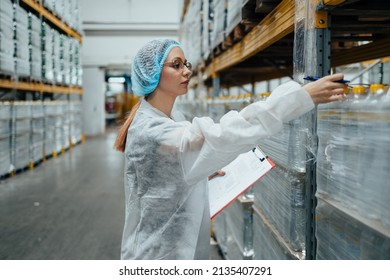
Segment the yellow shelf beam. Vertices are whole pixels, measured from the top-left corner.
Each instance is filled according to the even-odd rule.
[[[70,27],[54,15],[41,4],[40,3],[33,0],[20,0],[24,3],[33,9],[37,12],[42,16],[51,22],[70,36],[74,37],[75,38],[81,43],[82,43],[82,36],[77,32]]]
[[[331,63],[333,67],[355,63],[369,60],[373,59],[384,58],[390,55],[390,38],[386,38],[381,40],[353,48],[335,53],[332,56]]]
[[[212,60],[212,63],[205,69],[205,73],[208,78],[223,70],[235,65],[245,60],[270,46],[287,35],[294,31],[295,1],[293,0],[284,0],[271,12],[240,41],[224,52],[219,56]]]
[[[205,70],[205,78],[209,78],[214,76],[219,72],[235,65],[245,60],[270,46],[287,35],[294,31],[295,11],[295,0],[284,0],[271,12],[240,41],[225,51],[219,56],[213,59],[210,65],[207,66]],[[347,0],[317,0],[319,4],[330,6],[336,6],[346,1]],[[327,26],[327,23],[322,25]]]
[[[324,0],[322,1],[324,5],[329,6],[336,6],[346,1],[347,0]]]
[[[11,89],[26,91],[32,91],[46,93],[52,93],[71,94],[75,94],[82,95],[83,93],[83,89],[79,87],[70,87],[53,85],[49,85],[41,83],[18,82],[16,81],[8,80],[4,79],[0,79],[0,88],[4,88]]]

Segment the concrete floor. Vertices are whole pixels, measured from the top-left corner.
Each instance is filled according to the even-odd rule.
[[[123,165],[124,161],[121,153],[114,151],[112,147],[116,136],[116,130],[110,129],[104,136],[88,138],[86,142],[76,146],[56,158],[52,158],[37,166],[33,170],[23,172],[0,182],[0,259],[29,260],[35,259],[52,260],[102,260],[119,259],[121,238],[124,216]],[[217,245],[212,243],[211,259],[222,259],[219,253]]]

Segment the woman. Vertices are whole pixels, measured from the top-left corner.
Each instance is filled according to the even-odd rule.
[[[191,73],[191,64],[187,62],[180,44],[173,40],[165,39],[148,42],[136,55],[132,67],[132,88],[135,94],[144,97],[133,109],[118,135],[115,145],[116,149],[125,153],[125,180],[126,216],[122,244],[121,259],[209,259],[210,231],[210,219],[207,183],[208,175],[228,164],[240,154],[248,151],[263,139],[280,131],[283,124],[313,109],[315,104],[342,99],[344,85],[334,81],[344,78],[342,74],[331,75],[302,87],[293,81],[280,86],[273,92],[266,102],[257,102],[248,106],[239,112],[232,111],[224,115],[218,123],[214,123],[209,117],[194,118],[192,122],[178,120],[173,109],[175,99],[187,92]]]

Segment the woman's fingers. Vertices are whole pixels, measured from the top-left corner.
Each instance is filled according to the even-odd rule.
[[[333,96],[329,97],[329,102],[336,101],[340,101],[344,99],[344,96],[342,95],[331,95]]]
[[[329,75],[322,78],[314,82],[309,83],[304,86],[304,89],[308,92],[312,99],[315,104],[326,103],[342,99],[343,97],[344,89],[347,85],[343,83],[339,82],[345,76],[341,73],[337,74]]]
[[[335,73],[337,74],[328,75],[323,78],[333,82],[342,80],[344,77],[345,76],[341,73]]]
[[[221,170],[218,170],[218,171],[214,173],[208,177],[208,180],[210,180],[217,176],[223,176],[225,175],[225,171]]]

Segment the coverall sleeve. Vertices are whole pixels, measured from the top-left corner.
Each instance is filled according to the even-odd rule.
[[[248,151],[255,146],[260,143],[261,139],[269,137],[282,130],[283,123],[294,119],[314,108],[314,104],[308,93],[296,82],[289,82],[280,86],[274,90],[266,102],[262,101],[254,103],[249,105],[239,112],[235,111],[230,111],[221,118],[219,123],[215,123],[212,119],[208,117],[196,118],[183,130],[180,136],[179,155],[185,180],[189,183],[203,179],[217,170],[222,168],[232,161],[240,154]]]

